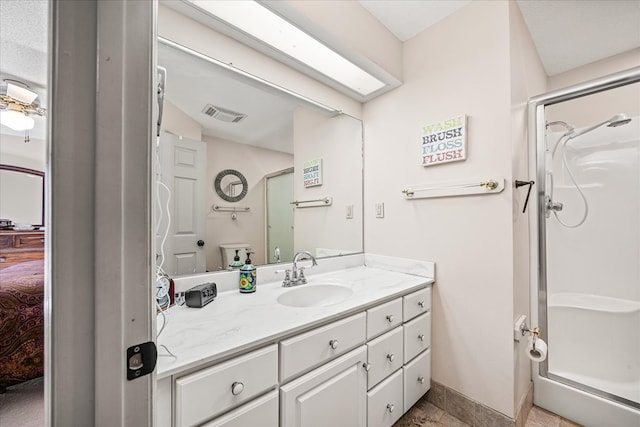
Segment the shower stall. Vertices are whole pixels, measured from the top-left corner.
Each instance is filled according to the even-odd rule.
[[[529,103],[529,136],[531,165],[536,175],[537,196],[530,213],[532,250],[532,323],[539,326],[548,345],[547,360],[533,364],[534,401],[537,405],[588,426],[640,426],[640,66],[626,71],[532,98]]]

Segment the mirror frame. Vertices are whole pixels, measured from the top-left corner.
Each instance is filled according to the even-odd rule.
[[[219,197],[226,201],[231,202],[237,202],[243,199],[246,195],[248,191],[248,183],[246,179],[243,174],[236,170],[232,169],[225,169],[218,173],[214,181],[214,188]],[[222,179],[228,175],[232,175],[238,178],[242,185],[242,191],[236,196],[232,196],[225,194],[221,186]]]
[[[22,167],[18,166],[4,164],[0,164],[0,170],[5,170],[33,175],[38,176],[42,178],[42,189],[41,212],[41,219],[40,224],[30,224],[38,227],[43,227],[45,214],[44,215],[45,205],[45,188],[46,190],[45,181],[45,173],[41,171],[36,170]]]

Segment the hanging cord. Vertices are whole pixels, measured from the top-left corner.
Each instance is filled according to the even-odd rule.
[[[582,225],[586,220],[589,210],[588,202],[581,188],[578,184],[573,174],[566,158],[566,146],[569,141],[574,138],[572,130],[562,135],[554,148],[552,155],[552,159],[559,148],[562,154],[562,162],[565,167],[571,181],[581,197],[584,205],[584,212],[582,218],[575,224],[570,225],[562,221],[559,216],[557,211],[553,210],[553,214],[561,225],[567,228],[576,228]],[[553,198],[553,184],[552,184],[550,197]]]

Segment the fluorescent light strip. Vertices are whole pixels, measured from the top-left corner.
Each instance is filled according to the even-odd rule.
[[[215,59],[196,51],[167,39],[162,37],[158,37],[158,41],[163,44],[179,50],[189,54],[242,76],[270,87],[285,93],[307,103],[314,105],[331,113],[340,113],[340,111],[305,96],[297,93],[240,69],[231,65]]]
[[[387,85],[365,71],[265,7],[254,1],[230,1],[186,0],[199,8],[221,19],[244,32],[267,44],[364,96],[368,95]]]

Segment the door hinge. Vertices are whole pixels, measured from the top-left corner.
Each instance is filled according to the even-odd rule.
[[[132,380],[146,375],[152,372],[155,368],[157,360],[157,349],[154,342],[150,341],[145,343],[135,345],[128,348],[126,357],[127,373],[127,379]]]

